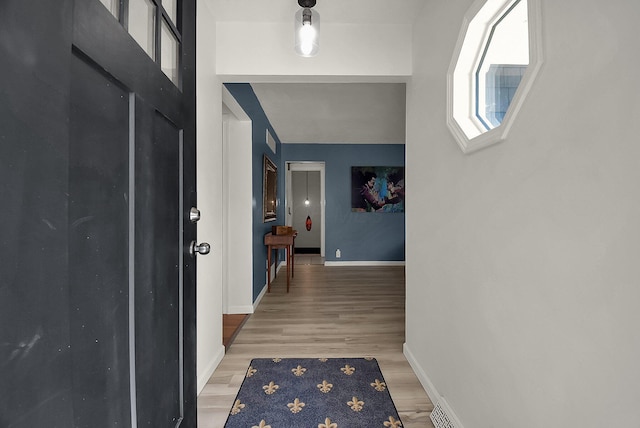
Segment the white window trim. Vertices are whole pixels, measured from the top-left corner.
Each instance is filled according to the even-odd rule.
[[[490,130],[480,130],[471,108],[474,90],[472,83],[473,79],[468,79],[468,85],[463,84],[463,90],[468,93],[469,104],[462,104],[465,114],[460,113],[459,105],[454,111],[454,82],[458,84],[454,76],[456,68],[464,48],[465,57],[461,59],[465,62],[465,70],[469,66],[469,74],[474,73],[478,54],[484,46],[486,34],[481,38],[477,37],[475,45],[465,45],[465,39],[470,23],[487,2],[487,0],[476,0],[471,6],[465,15],[447,75],[447,124],[450,130],[463,153],[470,153],[500,142],[506,139],[513,123],[528,94],[543,63],[542,41],[540,0],[527,0],[529,27],[529,64],[501,125]],[[469,137],[455,118],[461,115],[465,116],[462,120],[468,121],[465,125],[468,132],[473,126],[479,131],[475,136]],[[497,13],[504,11],[504,4],[512,2],[505,1]]]

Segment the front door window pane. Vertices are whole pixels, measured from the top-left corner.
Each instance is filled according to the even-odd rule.
[[[179,43],[173,34],[173,33],[167,24],[163,19],[162,25],[161,42],[162,49],[161,60],[161,67],[163,71],[171,80],[176,86],[179,86]]]
[[[129,5],[129,17],[128,22],[129,32],[132,36],[151,58],[155,60],[155,41],[156,11],[156,6],[149,0],[130,0]]]
[[[162,4],[166,12],[173,23],[177,25],[177,0],[162,0]]]
[[[112,14],[116,19],[119,19],[119,6],[120,0],[100,0],[103,4]]]

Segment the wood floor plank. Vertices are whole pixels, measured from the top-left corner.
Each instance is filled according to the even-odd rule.
[[[249,314],[223,314],[223,345],[228,349],[232,343],[240,329],[244,323],[248,318]]]
[[[433,406],[402,353],[405,321],[404,313],[405,297],[404,267],[395,266],[375,267],[327,267],[315,264],[296,265],[295,276],[291,283],[290,293],[286,293],[286,276],[280,274],[272,284],[272,291],[264,296],[255,312],[244,324],[227,353],[198,398],[198,427],[203,428],[222,428],[244,377],[245,372],[252,358],[325,357],[329,358],[371,356],[377,359],[405,428],[433,427],[429,417]]]

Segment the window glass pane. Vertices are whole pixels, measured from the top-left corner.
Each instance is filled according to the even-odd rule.
[[[155,60],[155,44],[156,6],[149,0],[129,0],[129,18],[128,23],[129,31],[132,36],[151,58]]]
[[[179,86],[179,44],[166,22],[163,20],[162,24],[161,43],[161,67],[163,71],[172,81],[177,86]]]
[[[486,89],[485,108],[485,115],[484,120],[488,122],[490,129],[500,125],[514,96],[527,67],[526,65],[520,65],[492,64],[486,74],[485,89]]]
[[[119,4],[120,0],[100,0],[109,11],[113,14],[116,19],[119,19]]]
[[[476,108],[476,116],[488,130],[500,125],[523,76],[529,62],[528,17],[526,0],[520,0],[513,4],[492,27],[492,31],[485,47],[481,61],[476,74],[477,93]]]
[[[162,0],[162,4],[165,10],[176,27],[177,27],[177,0]]]

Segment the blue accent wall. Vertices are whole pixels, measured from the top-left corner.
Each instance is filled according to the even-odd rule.
[[[325,248],[327,261],[405,261],[405,213],[367,213],[351,211],[351,166],[405,166],[405,146],[396,144],[284,144],[282,148],[281,156],[283,163],[294,161],[304,161],[325,162],[326,205],[325,210]],[[340,248],[342,257],[335,259],[335,250]]]
[[[351,211],[351,166],[405,166],[405,146],[394,144],[292,144],[282,145],[275,131],[268,120],[251,86],[245,83],[229,83],[225,86],[252,120],[253,141],[251,169],[246,172],[252,174],[253,202],[253,294],[254,302],[265,285],[267,251],[264,245],[264,235],[271,231],[271,225],[284,224],[285,170],[287,161],[312,161],[325,163],[326,208],[325,213],[325,245],[327,261],[405,261],[405,213],[360,213]],[[263,223],[262,203],[263,185],[263,157],[265,153],[278,167],[278,197],[277,222]],[[265,136],[268,128],[276,141],[276,154],[267,146]],[[342,253],[341,259],[335,259],[335,251],[338,247]]]

